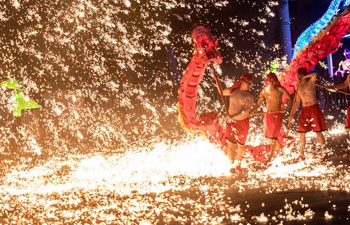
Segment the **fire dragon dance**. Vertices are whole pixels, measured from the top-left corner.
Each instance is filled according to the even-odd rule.
[[[217,39],[210,33],[206,27],[202,26],[197,26],[192,32],[192,38],[194,45],[194,54],[184,73],[180,83],[180,87],[178,91],[178,109],[180,122],[184,128],[190,131],[199,131],[205,135],[212,143],[219,145],[221,149],[225,148],[226,142],[224,129],[220,123],[218,114],[215,112],[209,112],[201,115],[197,115],[196,108],[196,103],[198,99],[197,93],[200,82],[203,78],[206,67],[214,62],[219,65],[222,61],[221,56],[217,49],[218,43]],[[328,24],[324,29],[320,29],[317,35],[310,39],[310,42],[302,47],[296,54],[280,78],[281,84],[290,94],[293,94],[297,82],[296,73],[300,67],[305,67],[308,73],[315,67],[320,60],[337,51],[341,43],[341,39],[350,31],[350,8],[348,7],[337,15],[329,18]],[[255,160],[264,162],[269,154],[269,146],[246,146],[246,150],[250,150]],[[282,136],[280,142],[284,142],[286,138]],[[337,0],[336,3],[340,2]]]

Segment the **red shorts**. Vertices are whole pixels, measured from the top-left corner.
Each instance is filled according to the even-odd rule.
[[[282,125],[282,121],[283,117],[281,113],[266,113],[264,119],[264,134],[266,138],[277,139],[280,133],[280,132]]]
[[[239,120],[231,120],[231,121],[226,123],[226,131],[225,135],[227,140],[233,143],[238,143],[242,145],[244,145],[246,141],[248,135],[249,127],[249,118],[245,118],[247,119]]]
[[[347,110],[347,114],[345,128],[350,128],[350,105]]]
[[[322,131],[327,130],[327,126],[322,112],[318,104],[315,104],[315,105],[304,107],[301,110],[298,121],[298,132],[302,133],[303,132],[307,132],[313,130],[314,132],[318,132]]]

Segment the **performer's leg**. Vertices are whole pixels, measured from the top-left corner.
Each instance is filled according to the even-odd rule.
[[[326,160],[329,156],[329,155],[326,151],[326,144],[324,136],[322,132],[316,132],[317,137],[319,142],[321,146],[322,151],[321,154],[322,160]]]
[[[303,133],[299,133],[299,140],[300,138],[299,142],[300,140],[299,151],[299,156],[302,157],[304,156],[304,150],[306,142],[306,136],[305,138],[306,133],[302,132]]]
[[[277,138],[276,143],[276,147],[277,155],[279,155],[281,150],[281,146]]]
[[[235,160],[236,165],[239,165],[240,166],[244,155],[245,149],[245,145],[238,144],[238,149],[237,154]]]
[[[325,144],[325,140],[324,136],[322,132],[316,132],[316,134],[322,149],[322,153],[325,154],[325,149],[326,151]]]
[[[306,133],[302,132],[300,132],[299,135],[299,155],[295,160],[294,158],[294,163],[296,163],[300,161],[303,161],[304,159],[304,150],[306,142]]]
[[[274,156],[274,155],[275,150],[277,146],[276,142],[277,144],[277,139],[270,139],[270,155],[267,161],[265,162],[270,162]]]
[[[233,143],[229,141],[227,141],[226,151],[225,152],[231,162],[234,163],[235,157],[236,154],[235,154],[237,146],[237,144],[235,143]]]
[[[241,164],[245,150],[245,145],[238,144],[237,143],[238,147],[237,153],[234,159],[233,169],[232,167],[230,171],[232,173],[233,173],[242,171],[241,170]]]
[[[271,159],[275,156],[275,152],[277,152],[277,156],[280,153],[281,147],[279,142],[278,139],[271,139],[270,144],[270,155],[267,161],[267,162],[271,161]]]

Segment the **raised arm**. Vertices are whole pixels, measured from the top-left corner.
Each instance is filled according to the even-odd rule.
[[[316,78],[317,78],[317,74],[315,73],[311,73],[309,74],[308,74],[302,77],[301,79],[306,79],[310,78],[309,82],[310,81],[315,82]]]

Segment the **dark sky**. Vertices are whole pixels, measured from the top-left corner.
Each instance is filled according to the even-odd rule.
[[[0,64],[1,77],[13,76],[21,81],[26,77],[31,78],[37,85],[41,85],[40,90],[48,87],[73,88],[79,88],[85,85],[94,87],[105,84],[111,81],[123,83],[127,81],[143,84],[144,82],[153,83],[157,77],[149,74],[164,74],[163,80],[167,79],[168,73],[164,53],[156,49],[160,49],[167,44],[162,43],[159,34],[164,27],[156,25],[156,21],[171,25],[173,35],[169,38],[174,51],[174,55],[180,60],[191,58],[192,45],[183,38],[189,34],[191,27],[195,22],[209,22],[213,29],[213,33],[219,38],[225,63],[229,66],[228,75],[238,75],[249,66],[251,71],[257,68],[261,71],[265,70],[265,62],[281,55],[278,51],[268,52],[267,48],[280,41],[280,30],[278,17],[268,18],[269,22],[265,24],[259,22],[258,17],[265,16],[263,10],[267,1],[231,1],[226,7],[218,7],[209,2],[188,1],[188,7],[178,7],[170,11],[164,6],[154,7],[148,3],[136,5],[130,8],[125,7],[122,3],[115,4],[101,4],[96,1],[95,6],[100,10],[85,9],[85,17],[77,20],[78,0],[73,4],[69,1],[39,1],[22,2],[20,9],[15,9],[8,1],[3,7],[4,17],[8,19],[1,23],[0,30],[1,51],[0,55],[3,60]],[[331,1],[327,0],[296,0],[290,2],[290,15],[292,23],[292,47],[302,31],[319,18],[325,12]],[[136,52],[143,50],[154,52],[152,56],[139,54],[134,54],[131,59],[130,47],[124,44],[125,38],[130,40],[129,46]],[[109,13],[109,18],[115,26],[121,25],[128,28],[126,34],[114,27],[107,26],[104,16]],[[180,73],[187,66],[187,61],[179,62]],[[262,36],[255,34],[253,30],[265,32]],[[249,26],[240,25],[243,20],[249,22]],[[140,19],[140,15],[149,15],[148,19]],[[233,43],[233,47],[225,45],[224,41]],[[266,48],[260,46],[261,42],[265,42]],[[260,60],[255,60],[259,56],[266,57]],[[75,11],[73,15],[67,11]],[[277,6],[270,9],[276,10]],[[112,43],[112,38],[117,41]]]
[[[290,9],[291,22],[291,24],[293,44],[294,46],[296,40],[303,31],[309,26],[316,21],[325,13],[329,6],[331,2],[331,0],[293,0],[289,2]]]
[[[294,1],[290,1],[289,5],[290,7],[291,24],[292,40],[292,45],[295,45],[296,40],[303,31],[313,23],[322,17],[329,7],[332,0],[296,0]],[[332,54],[333,66],[334,73],[338,68],[339,62],[345,60],[344,54],[343,56],[344,49],[350,47],[350,41],[348,38],[344,38],[340,41],[344,44],[336,53]],[[320,74],[324,74],[325,77],[328,78],[328,71],[321,68],[319,64],[316,69]],[[327,59],[322,60],[325,63],[327,63]]]

